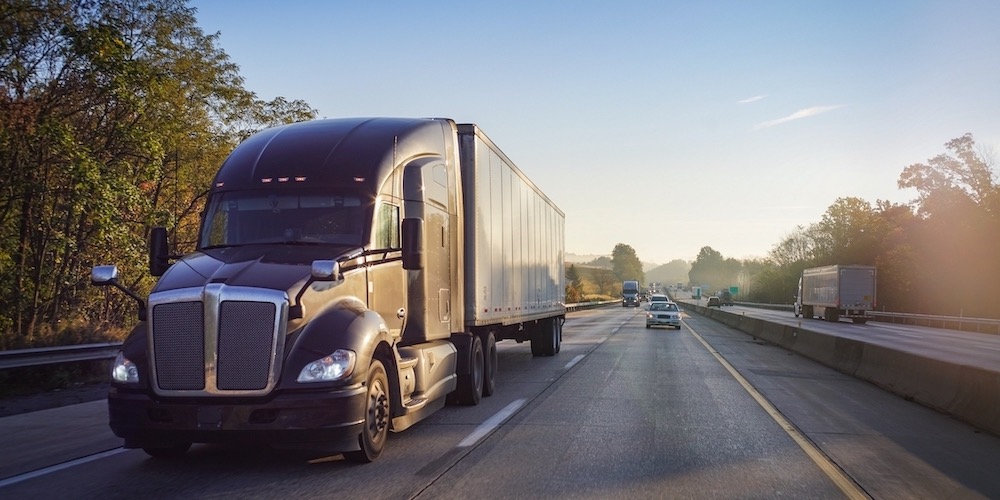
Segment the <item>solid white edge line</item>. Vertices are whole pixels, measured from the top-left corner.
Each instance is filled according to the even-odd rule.
[[[581,354],[575,357],[569,362],[565,365],[564,369],[568,370],[569,369],[571,368],[580,361],[585,358],[585,355]]]
[[[0,481],[0,488],[5,487],[65,469],[118,454],[130,450],[123,448],[118,448],[106,451],[66,462],[56,465],[47,467],[30,472],[14,476]]]
[[[508,418],[521,408],[525,403],[525,399],[522,398],[514,401],[487,420],[481,424],[471,433],[456,446],[462,448],[470,447],[474,445],[481,439],[493,431]]]
[[[706,348],[729,372],[786,433],[795,441],[806,454],[831,480],[849,499],[872,499],[853,479],[827,456],[792,423],[788,420],[745,378],[702,337],[688,325],[688,329],[695,338],[703,344]]]

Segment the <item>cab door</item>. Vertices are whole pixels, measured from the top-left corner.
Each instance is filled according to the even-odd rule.
[[[416,160],[405,168],[403,181],[405,217],[423,219],[422,246],[424,257],[423,269],[409,271],[408,304],[403,336],[404,344],[409,344],[451,337],[450,323],[452,318],[452,268],[454,260],[451,243],[452,235],[451,218],[449,214],[449,193],[454,187],[449,185],[450,177],[445,163],[439,159]]]

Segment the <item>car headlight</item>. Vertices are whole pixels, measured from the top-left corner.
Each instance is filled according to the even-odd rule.
[[[338,349],[330,355],[307,364],[301,371],[297,379],[298,382],[302,383],[335,381],[348,377],[353,373],[355,366],[356,355],[353,351],[342,349]]]
[[[130,383],[134,384],[139,382],[139,371],[137,366],[127,358],[125,357],[123,352],[119,352],[116,357],[111,370],[111,376],[113,381],[121,383]]]

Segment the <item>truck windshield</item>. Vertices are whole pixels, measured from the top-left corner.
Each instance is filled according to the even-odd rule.
[[[290,192],[240,191],[217,193],[209,200],[198,248],[254,244],[277,243],[301,243],[351,245],[361,246],[363,209],[359,197],[314,193]]]

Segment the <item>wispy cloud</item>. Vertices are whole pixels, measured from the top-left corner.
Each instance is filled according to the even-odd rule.
[[[738,101],[738,104],[745,104],[754,102],[759,101],[767,97],[766,95],[758,95],[756,96],[755,96]]]
[[[786,123],[791,121],[814,116],[838,109],[844,107],[843,105],[833,105],[829,106],[817,106],[804,109],[795,112],[787,116],[781,118],[760,123],[753,127],[754,131],[763,129]]]

